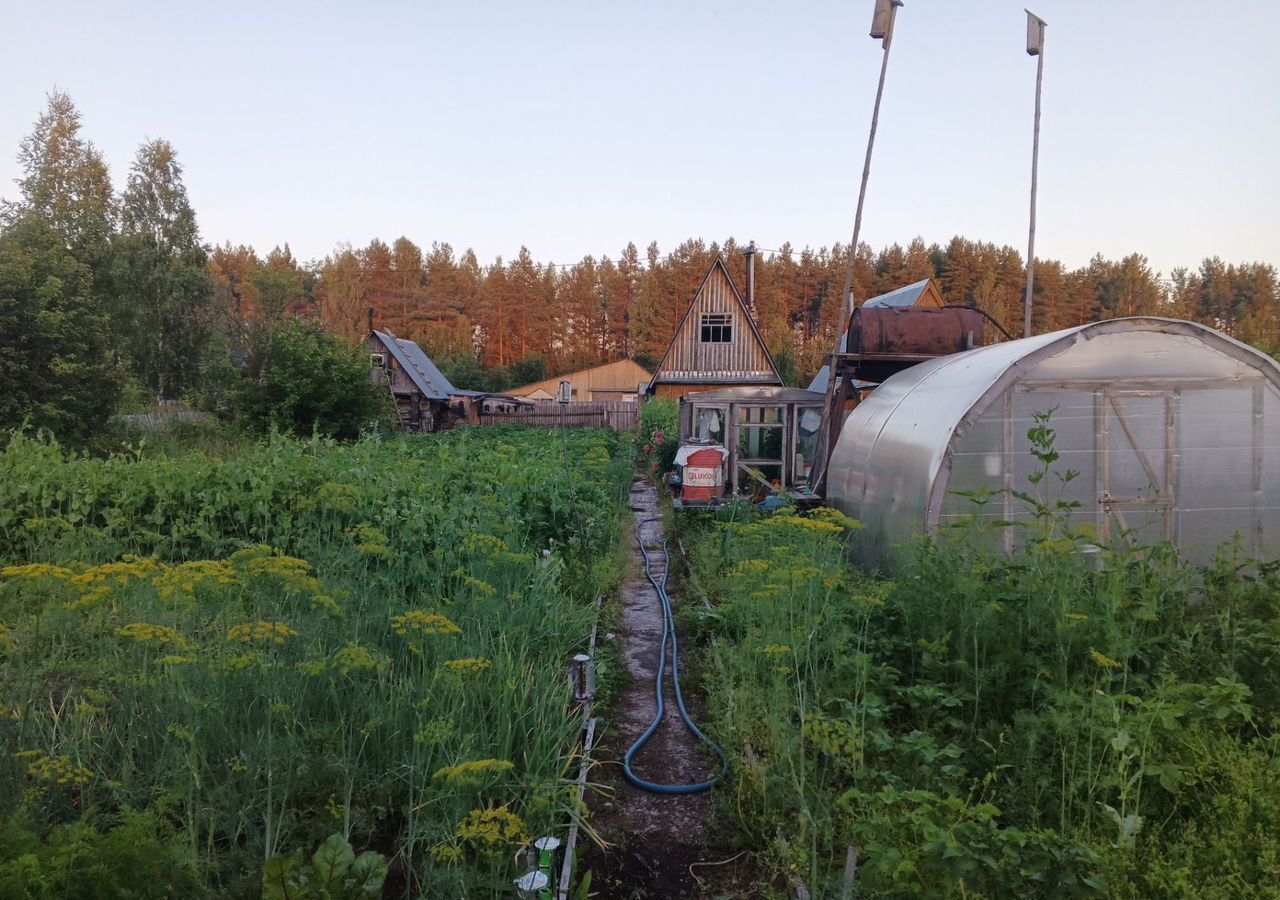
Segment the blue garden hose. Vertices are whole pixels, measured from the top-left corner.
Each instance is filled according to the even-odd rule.
[[[679,679],[678,644],[670,600],[666,589],[669,568],[666,540],[663,541],[663,554],[668,562],[664,569],[661,583],[653,576],[649,554],[640,535],[643,526],[660,519],[650,518],[639,522],[637,528],[637,540],[643,556],[646,577],[653,586],[662,606],[664,623],[664,630],[660,645],[658,668],[655,679],[656,715],[648,728],[627,751],[623,760],[624,773],[629,782],[640,789],[659,794],[674,795],[692,794],[706,791],[726,777],[730,766],[724,750],[702,732],[690,717],[683,700]],[[713,750],[723,763],[719,774],[707,781],[684,785],[667,785],[651,782],[637,776],[631,767],[633,759],[658,730],[664,717],[663,679],[665,670],[668,638],[671,642],[672,654],[673,684],[680,717],[688,730]]]

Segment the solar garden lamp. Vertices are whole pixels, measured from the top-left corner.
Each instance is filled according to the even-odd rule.
[[[550,878],[548,874],[537,869],[533,869],[514,881],[516,896],[522,900],[550,900],[551,896],[550,886]]]
[[[585,653],[579,653],[574,656],[570,668],[570,678],[574,693],[574,699],[579,702],[595,699],[596,689],[596,673],[594,661],[591,656]]]
[[[560,842],[556,837],[547,835],[534,841],[534,846],[538,852],[538,871],[546,875],[549,881],[554,859],[554,853],[560,847]]]

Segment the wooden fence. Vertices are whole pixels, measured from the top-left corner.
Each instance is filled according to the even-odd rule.
[[[488,414],[480,414],[479,419],[481,425],[513,424],[534,427],[558,428],[563,423],[564,427],[583,428],[611,428],[618,432],[638,427],[640,416],[640,403],[628,401],[588,401],[572,402],[563,406],[553,401],[538,402],[533,408],[524,407],[519,412]]]

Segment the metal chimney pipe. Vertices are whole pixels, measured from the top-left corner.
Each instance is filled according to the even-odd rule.
[[[743,252],[747,262],[746,287],[746,302],[749,311],[754,319],[755,313],[754,297],[755,293],[755,284],[754,261],[757,248],[752,240]]]

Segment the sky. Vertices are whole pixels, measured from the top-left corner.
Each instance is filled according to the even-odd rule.
[[[482,2],[238,3],[0,1],[7,38],[0,64],[0,197],[16,196],[17,149],[55,86],[70,93],[83,115],[83,132],[103,152],[119,189],[140,142],[163,137],[176,146],[204,240],[269,248],[288,242],[297,258],[311,260],[376,237],[474,248],[482,261],[512,257],[526,244],[537,261],[566,263],[656,241],[664,253],[686,238],[755,240],[763,249],[849,241],[882,50],[867,34],[874,0],[607,3],[507,0]],[[1098,252],[1112,259],[1139,251],[1162,273],[1212,257],[1280,263],[1280,0],[1107,0],[1035,0],[1033,11],[1047,21],[1036,255],[1080,267]],[[860,238],[875,248],[916,238],[943,243],[955,235],[1026,249],[1036,60],[1026,54],[1024,0],[907,0],[897,19]]]

